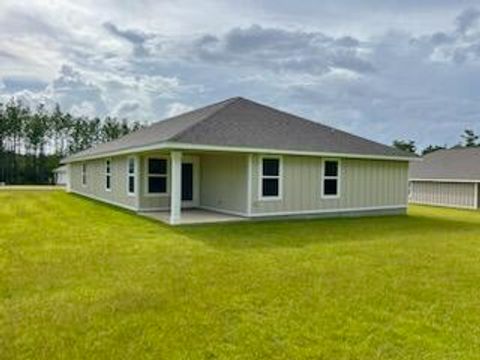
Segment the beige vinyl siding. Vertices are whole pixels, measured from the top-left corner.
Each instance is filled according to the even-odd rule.
[[[244,214],[247,208],[247,155],[241,154],[202,154],[200,157],[200,170],[201,174],[200,187],[200,206]]]
[[[252,216],[313,212],[336,211],[357,211],[406,206],[407,190],[408,161],[369,160],[357,159],[340,159],[340,196],[336,198],[322,198],[322,158],[306,156],[282,156],[282,198],[278,200],[259,200],[259,163],[260,155],[254,154],[252,158],[250,184],[251,194],[250,203]],[[71,163],[71,185],[72,191],[133,209],[150,210],[167,210],[170,202],[170,193],[160,196],[146,194],[146,159],[150,156],[163,156],[169,158],[169,153],[151,153],[138,155],[137,197],[127,195],[127,156],[111,157],[111,191],[105,190],[105,159],[87,161],[87,187],[81,185],[81,162]],[[249,155],[230,153],[199,153],[195,154],[183,154],[187,157],[197,156],[200,169],[199,183],[200,193],[199,205],[206,208],[246,215],[249,209],[248,190]],[[167,190],[170,190],[170,164],[168,164]]]
[[[127,194],[127,156],[111,157],[111,191],[106,191],[105,174],[105,159],[100,159],[85,161],[87,182],[86,186],[82,186],[82,166],[83,162],[70,163],[71,191],[88,196],[130,208],[135,209],[137,206],[135,197]]]
[[[475,184],[476,188],[476,198],[477,196],[476,203],[476,208],[479,209],[480,209],[480,183],[477,183]]]
[[[321,196],[322,166],[322,157],[283,156],[283,194],[282,199],[264,201],[259,199],[260,186],[259,181],[259,158],[256,154],[253,158],[252,175],[252,214],[269,214],[280,213],[337,210],[347,209],[378,208],[394,206],[406,206],[407,200],[408,162],[375,160],[349,159],[340,159],[340,197],[328,199]]]
[[[478,205],[478,200],[476,197],[476,190],[477,184],[475,183],[435,182],[431,181],[412,181],[410,184],[410,202],[423,204],[444,206],[466,208],[476,208]]]

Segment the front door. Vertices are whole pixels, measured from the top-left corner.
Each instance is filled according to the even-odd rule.
[[[188,202],[189,201],[193,201],[193,163],[182,163],[182,171],[181,180],[182,184],[181,189],[181,197],[182,201]]]
[[[186,208],[191,207],[195,207],[199,206],[199,179],[200,175],[199,170],[199,158],[196,156],[185,156],[182,162],[181,171],[182,171],[181,182],[181,193],[182,207]]]

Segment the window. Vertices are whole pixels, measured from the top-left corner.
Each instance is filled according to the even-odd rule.
[[[281,198],[281,170],[282,172],[281,158],[277,157],[262,157],[260,164],[260,198],[264,200],[273,200]]]
[[[322,179],[322,197],[329,198],[333,198],[338,197],[340,192],[339,185],[339,179],[340,169],[338,160],[323,160]]]
[[[147,158],[147,190],[149,194],[167,194],[167,160],[160,158]]]
[[[105,162],[105,187],[106,191],[111,191],[111,160],[109,159],[108,158]]]
[[[136,163],[135,158],[131,157],[127,159],[127,191],[129,195],[135,195],[136,191],[136,186],[135,182],[136,176]]]
[[[82,186],[86,186],[87,184],[87,174],[86,163],[82,163],[81,174],[81,178]]]

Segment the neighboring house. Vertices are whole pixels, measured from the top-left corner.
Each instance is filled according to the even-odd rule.
[[[67,185],[68,178],[67,177],[67,166],[65,165],[55,168],[52,172],[53,172],[54,183],[57,185],[61,185],[63,186]]]
[[[480,148],[454,148],[446,150],[439,150],[424,156],[423,161],[417,162],[411,164],[409,177],[410,181],[409,186],[409,201],[413,203],[474,209],[478,209],[480,204],[479,194],[480,172]]]
[[[118,139],[73,155],[63,161],[69,166],[70,191],[136,211],[169,211],[169,223],[182,223],[182,208],[200,208],[246,218],[267,218],[279,216],[323,216],[385,214],[404,214],[407,204],[408,164],[415,156],[384,145],[241,98],[233,98],[159,122]]]

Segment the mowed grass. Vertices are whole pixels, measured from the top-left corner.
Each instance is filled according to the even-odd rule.
[[[0,359],[369,359],[480,359],[480,212],[412,206],[407,216],[327,220],[244,223],[172,228],[118,209],[59,191],[0,191]]]

